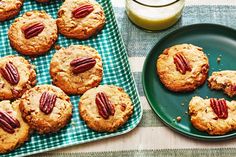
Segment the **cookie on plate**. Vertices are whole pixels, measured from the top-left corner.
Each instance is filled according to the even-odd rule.
[[[72,45],[67,48],[62,48],[55,53],[51,61],[50,68],[50,72],[53,82],[53,84],[57,86],[62,89],[62,90],[68,94],[82,94],[89,89],[98,86],[102,79],[103,72],[102,61],[102,60],[99,54],[95,49],[88,46],[78,45]]]
[[[183,92],[192,91],[196,89],[196,88],[204,83],[207,78],[209,68],[209,64],[208,59],[204,52],[203,52],[202,48],[189,44],[179,44],[181,45],[176,45],[171,47],[164,50],[162,54],[158,57],[156,65],[157,67],[157,73],[159,76],[160,80],[164,85],[166,88],[172,91],[177,92]]]
[[[19,13],[21,8],[23,4],[23,0],[1,0],[0,3],[0,21],[4,21],[10,19],[14,17]]]
[[[198,130],[207,132],[211,135],[221,135],[225,134],[230,131],[235,130],[236,130],[236,116],[235,118],[236,112],[236,101],[231,101],[231,102],[224,99],[217,99],[213,98],[209,99],[204,99],[200,97],[196,96],[197,97],[193,97],[189,104],[189,114],[191,117],[191,122],[195,128],[199,129]]]
[[[50,85],[39,85],[25,92],[21,99],[20,108],[23,117],[33,130],[37,131],[40,134],[51,133],[59,131],[62,128],[67,125],[67,124],[70,120],[72,115],[72,105],[70,101],[70,99],[62,90],[57,87]]]
[[[86,39],[87,39],[92,36],[97,34],[103,27],[105,23],[105,17],[104,12],[101,6],[94,0],[65,0],[65,1],[61,7],[58,12],[58,15],[57,24],[59,28],[59,32],[69,38]]]
[[[124,124],[126,123],[126,122],[131,116],[133,112],[133,107],[132,102],[129,96],[122,88],[112,85],[101,85],[96,88],[91,89],[84,93],[80,99],[79,105],[79,109],[80,115],[82,118],[91,129],[99,132],[113,132],[115,131]]]
[[[20,101],[18,100],[15,101],[11,103],[10,101],[6,100],[0,102],[0,154],[2,153],[6,153],[11,151],[23,144],[26,140],[27,141],[31,133],[29,125],[26,123],[24,121],[21,116],[21,111],[20,113],[19,105]]]
[[[36,77],[36,73],[34,69],[34,66],[30,64],[27,60],[22,57],[18,56],[16,56],[10,55],[12,56],[7,56],[0,58],[0,99],[2,100],[9,99],[13,99],[21,97],[24,92],[29,89],[36,85],[36,81],[37,83]]]
[[[22,17],[17,18],[14,22],[10,27],[8,31],[8,34],[10,41],[11,46],[17,50],[19,52],[25,55],[36,56],[41,55],[45,53],[50,50],[51,46],[54,44],[57,39],[58,35],[57,34],[58,32],[56,22],[52,17],[45,12],[43,11],[30,11],[25,13]]]
[[[236,71],[229,70],[225,70],[223,71],[213,72],[211,76],[208,79],[208,86],[212,89],[219,90],[223,90],[228,96],[232,97],[236,95]]]

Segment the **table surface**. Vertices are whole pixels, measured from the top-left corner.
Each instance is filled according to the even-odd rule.
[[[236,156],[236,139],[219,142],[206,142],[192,139],[181,135],[171,130],[164,125],[154,113],[151,109],[144,95],[141,82],[141,75],[143,63],[147,54],[157,41],[166,34],[182,26],[197,23],[213,23],[222,24],[236,29],[236,0],[186,0],[186,5],[181,20],[174,26],[167,30],[154,33],[149,33],[141,30],[134,26],[128,19],[125,13],[124,4],[125,6],[125,0],[112,0],[113,5],[120,30],[126,46],[132,71],[138,88],[144,111],[143,117],[141,123],[132,131],[124,135],[112,138],[75,146],[33,156],[98,156],[96,157],[105,156],[182,156],[192,156],[203,157],[222,156],[226,157],[231,156]]]

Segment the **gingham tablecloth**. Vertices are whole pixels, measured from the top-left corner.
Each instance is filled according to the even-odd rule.
[[[125,0],[112,0],[118,24],[128,52],[131,67],[139,92],[144,111],[143,118],[138,127],[129,133],[117,137],[71,147],[50,152],[37,155],[38,156],[83,156],[81,157],[94,156],[98,157],[111,156],[169,156],[186,157],[184,156],[205,157],[209,157],[220,156],[225,157],[232,156],[236,156],[236,139],[219,142],[207,142],[191,139],[174,132],[165,126],[157,117],[151,109],[145,98],[141,82],[141,75],[143,63],[147,54],[157,41],[166,34],[182,26],[197,23],[213,23],[222,24],[236,29],[236,0],[186,0],[186,5],[181,20],[173,27],[167,30],[156,33],[151,33],[145,32],[135,27],[128,19],[125,13],[125,7],[124,9]]]

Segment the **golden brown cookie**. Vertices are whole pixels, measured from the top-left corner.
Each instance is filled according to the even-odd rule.
[[[44,53],[48,52],[57,39],[58,36],[57,33],[58,32],[56,22],[52,17],[45,12],[43,11],[30,11],[25,13],[22,17],[17,18],[14,22],[10,27],[8,34],[10,41],[11,46],[19,52],[25,55],[35,56],[44,54]]]
[[[89,89],[98,86],[102,79],[103,72],[102,61],[102,60],[99,54],[95,49],[88,46],[78,45],[72,45],[67,48],[62,48],[55,53],[51,61],[50,68],[50,72],[53,82],[53,84],[57,86],[62,89],[62,90],[68,94],[82,94]]]
[[[230,101],[232,102],[222,99],[212,99],[214,98],[208,99],[204,99],[200,97],[196,96],[197,97],[193,97],[189,104],[189,114],[191,117],[191,122],[195,128],[199,129],[200,131],[204,131],[209,133],[211,135],[222,135],[230,131],[235,130],[236,130],[236,101]]]
[[[79,109],[80,115],[82,118],[91,129],[99,132],[113,132],[115,131],[124,124],[126,123],[126,122],[131,116],[133,112],[133,107],[132,102],[129,96],[122,88],[112,85],[101,85],[96,88],[93,88],[84,93],[80,99],[79,105]]]
[[[34,69],[34,66],[30,64],[27,60],[22,57],[18,56],[14,56],[12,55],[10,56],[6,56],[2,58],[0,58],[0,98],[1,100],[8,99],[13,99],[21,97],[24,92],[29,89],[36,85],[36,81],[37,83],[36,77],[36,73]]]
[[[103,27],[105,23],[105,17],[104,12],[101,6],[94,0],[65,0],[65,1],[58,11],[58,16],[57,23],[59,30],[59,32],[67,37],[72,38],[83,39],[87,39],[92,36],[97,34]]]
[[[14,17],[19,13],[21,8],[23,4],[23,0],[1,0],[0,3],[0,21],[4,21],[10,19]]]
[[[157,72],[161,81],[167,89],[168,89],[175,92],[181,92],[192,91],[196,89],[196,88],[204,83],[207,78],[209,66],[208,59],[207,57],[202,50],[202,48],[189,44],[179,44],[181,45],[176,45],[171,47],[164,50],[162,54],[158,57],[156,65],[157,67]]]
[[[39,85],[35,87],[25,92],[25,93],[22,97],[20,105],[20,109],[22,113],[22,115],[25,120],[30,126],[31,128],[35,130],[40,134],[51,133],[59,131],[61,128],[65,127],[70,120],[72,115],[72,105],[70,101],[70,99],[60,88],[50,85]]]
[[[31,133],[29,125],[26,123],[24,121],[21,116],[21,111],[20,113],[19,105],[20,101],[18,100],[15,101],[11,103],[10,101],[6,100],[0,102],[0,154],[2,153],[6,153],[11,151],[23,144],[26,140],[27,141]]]
[[[236,95],[236,71],[228,70],[223,71],[213,72],[211,76],[208,79],[208,86],[212,89],[219,90],[223,90],[228,96],[232,97]]]

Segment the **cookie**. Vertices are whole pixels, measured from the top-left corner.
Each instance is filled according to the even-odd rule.
[[[89,89],[98,86],[102,79],[103,73],[102,60],[99,54],[95,49],[88,46],[78,45],[72,45],[67,48],[62,48],[55,53],[51,61],[50,68],[50,72],[53,82],[53,84],[57,86],[62,89],[62,90],[68,94],[82,94]]]
[[[19,13],[21,8],[23,4],[23,0],[1,0],[0,3],[0,21],[4,21],[10,19],[14,17]]]
[[[45,12],[43,11],[29,11],[22,15],[22,17],[17,18],[14,22],[10,27],[8,31],[8,34],[11,46],[19,52],[25,55],[36,56],[44,54],[49,51],[51,47],[55,42],[56,41],[58,36],[57,33],[58,32],[56,22],[52,17]]]
[[[91,89],[86,92],[81,96],[79,104],[79,112],[81,117],[85,122],[88,126],[90,128],[95,131],[102,132],[113,132],[115,131],[124,124],[126,123],[126,122],[131,116],[133,112],[133,107],[132,102],[129,96],[122,88],[112,85],[101,85],[96,88]]]
[[[162,54],[158,57],[156,65],[157,69],[157,73],[159,77],[161,82],[163,83],[165,87],[171,91],[178,92],[183,92],[192,91],[204,83],[207,78],[209,68],[209,64],[208,59],[204,52],[203,52],[202,48],[189,44],[179,44],[181,45],[176,45],[171,47],[164,50]]]
[[[26,123],[24,121],[21,116],[21,111],[20,113],[19,105],[20,101],[18,100],[15,101],[11,103],[10,101],[6,100],[0,102],[0,154],[9,152],[20,146],[26,141],[28,140],[31,132],[29,125]]]
[[[25,121],[29,124],[32,129],[36,131],[40,134],[53,133],[58,131],[62,128],[65,127],[70,120],[72,115],[72,105],[70,101],[70,99],[62,90],[57,87],[50,85],[39,85],[25,92],[21,99],[20,105],[20,109],[22,113],[22,115]]]
[[[211,89],[218,90],[223,90],[228,96],[232,97],[236,95],[236,71],[228,70],[223,71],[213,72],[211,76],[208,79],[208,85]]]
[[[92,36],[97,34],[100,30],[101,31],[105,23],[105,17],[104,12],[101,6],[94,0],[65,0],[65,1],[60,8],[58,12],[58,16],[57,23],[59,30],[59,32],[69,38],[75,38],[83,40],[83,39],[87,39]]]
[[[204,99],[200,97],[196,96],[197,97],[193,97],[189,104],[189,113],[191,117],[191,123],[192,123],[194,127],[201,131],[205,131],[211,135],[221,135],[225,134],[230,131],[235,130],[236,130],[236,101],[230,101],[232,102],[222,99],[213,99],[215,98],[208,99]]]
[[[25,59],[23,57],[10,55],[12,56],[7,56],[0,58],[0,98],[1,100],[10,99],[15,99],[21,97],[24,92],[29,89],[36,85],[36,81],[37,83],[36,77],[36,73],[33,65],[32,65]]]

